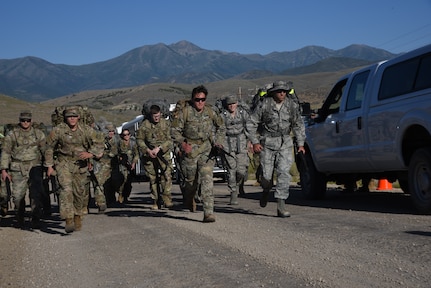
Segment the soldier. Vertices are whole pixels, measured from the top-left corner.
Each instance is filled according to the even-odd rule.
[[[115,191],[110,187],[112,183],[110,182],[112,171],[112,165],[118,164],[117,158],[118,150],[118,144],[119,140],[117,138],[116,140],[115,127],[113,124],[109,123],[105,125],[106,132],[99,132],[103,134],[100,136],[104,138],[104,151],[103,155],[100,159],[94,158],[92,160],[93,167],[93,171],[90,171],[94,187],[94,195],[97,208],[98,206],[99,213],[104,213],[107,207],[107,202],[110,203],[115,202]]]
[[[119,153],[120,172],[124,175],[124,181],[119,189],[118,202],[120,203],[127,202],[131,192],[132,188],[132,173],[134,173],[135,167],[139,159],[139,155],[138,150],[135,139],[131,137],[129,129],[123,129],[121,135],[121,139],[119,143],[118,153]]]
[[[43,188],[43,169],[42,162],[46,147],[45,142],[45,135],[41,129],[35,129],[32,125],[32,113],[29,111],[22,111],[19,116],[19,125],[11,129],[4,139],[2,148],[1,163],[0,165],[3,181],[10,180],[12,197],[17,214],[16,215],[19,227],[24,224],[25,202],[25,196],[28,189],[29,195],[31,207],[32,223],[33,228],[39,228],[40,220],[43,208],[42,198]]]
[[[297,105],[291,97],[287,97],[287,94],[291,89],[285,81],[278,81],[274,83],[272,88],[268,90],[270,97],[264,98],[251,115],[250,120],[245,127],[250,134],[250,139],[253,145],[253,149],[256,153],[260,153],[260,162],[262,166],[263,175],[261,181],[263,192],[260,202],[260,207],[266,207],[268,199],[269,193],[273,185],[273,173],[275,169],[277,178],[277,182],[274,195],[277,200],[277,216],[282,217],[289,217],[290,213],[286,210],[285,201],[289,195],[289,188],[291,176],[289,171],[293,162],[293,143],[290,133],[292,132],[295,137],[299,152],[305,153],[304,145],[305,135],[305,128]],[[258,135],[258,130],[259,124],[261,127],[260,138]]]
[[[59,183],[61,187],[59,195],[60,209],[60,216],[66,221],[65,228],[66,233],[81,230],[82,224],[82,217],[84,208],[87,204],[86,200],[88,200],[86,185],[88,184],[88,160],[95,158],[97,159],[103,156],[103,140],[94,129],[87,125],[79,124],[80,117],[79,108],[75,106],[65,108],[64,113],[65,122],[55,126],[47,138],[47,149],[45,155],[45,165],[47,168],[47,175],[50,176],[54,173],[54,164]],[[54,163],[54,151],[56,152],[57,158]]]
[[[249,160],[247,153],[248,147],[247,143],[248,133],[245,129],[246,122],[248,121],[249,115],[248,110],[238,107],[238,97],[235,95],[231,95],[226,97],[225,103],[226,107],[221,114],[226,127],[226,139],[224,145],[224,147],[229,154],[226,158],[228,163],[227,167],[228,173],[228,186],[230,193],[230,205],[238,205],[238,192],[242,195],[244,194],[244,182],[246,179],[248,170]]]
[[[171,133],[174,143],[179,149],[182,156],[180,160],[182,172],[184,175],[184,193],[186,206],[193,212],[197,209],[194,200],[195,195],[200,187],[203,204],[204,215],[203,222],[215,222],[214,211],[213,176],[213,172],[214,160],[209,157],[213,147],[223,147],[225,135],[225,127],[222,118],[210,106],[205,104],[208,93],[207,89],[201,85],[193,89],[190,101],[176,113],[174,113]]]
[[[171,196],[172,182],[172,163],[171,154],[173,143],[171,137],[170,126],[170,122],[163,118],[160,107],[157,105],[152,105],[150,108],[149,118],[145,119],[141,126],[137,132],[137,144],[141,153],[145,170],[150,180],[150,185],[151,197],[153,201],[152,210],[156,210],[160,207],[157,202],[159,197],[161,196],[165,207],[170,209],[173,205]],[[158,187],[161,187],[160,191],[158,191]]]

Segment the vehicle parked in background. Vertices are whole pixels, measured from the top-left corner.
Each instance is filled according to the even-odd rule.
[[[398,181],[403,191],[410,194],[416,209],[422,213],[431,213],[431,44],[389,60],[377,63],[344,76],[334,86],[317,114],[308,119],[306,129],[306,148],[305,161],[297,161],[300,174],[303,193],[309,198],[321,198],[325,196],[327,182],[332,180],[351,188],[356,181],[366,177],[377,179],[386,179],[390,182]]]

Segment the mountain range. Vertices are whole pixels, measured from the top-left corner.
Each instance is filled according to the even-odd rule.
[[[235,78],[247,79],[267,77],[273,75],[296,75],[304,73],[326,72],[366,65],[370,63],[394,57],[396,55],[387,51],[363,45],[351,45],[339,50],[333,50],[318,46],[309,46],[290,52],[273,52],[267,55],[253,54],[243,54],[213,50],[205,50],[187,41],[181,41],[170,45],[162,44],[148,45],[136,48],[110,60],[82,65],[77,65],[54,64],[37,57],[25,57],[14,59],[0,59],[0,93],[19,99],[31,102],[39,102],[74,93],[90,90],[114,89],[156,83],[168,83],[201,84]]]

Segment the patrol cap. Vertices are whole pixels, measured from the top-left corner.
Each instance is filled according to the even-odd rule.
[[[109,131],[115,131],[115,126],[113,124],[109,123],[105,125],[106,130]]]
[[[280,90],[289,91],[291,90],[291,88],[289,84],[287,82],[283,81],[277,81],[273,83],[273,87],[267,91],[269,92],[280,91]]]
[[[237,103],[238,101],[238,97],[235,95],[230,95],[226,97],[226,103],[227,105]]]
[[[19,119],[22,120],[31,120],[32,118],[32,113],[30,111],[26,110],[25,111],[21,111],[20,116],[19,114]]]
[[[67,117],[75,116],[78,117],[79,115],[78,108],[75,106],[71,106],[73,107],[67,107],[64,111],[64,116]]]

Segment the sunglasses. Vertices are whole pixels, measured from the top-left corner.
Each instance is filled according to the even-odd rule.
[[[129,136],[131,134],[122,134],[122,136]]]
[[[31,122],[31,119],[20,119],[20,122]]]
[[[110,130],[107,132],[115,132],[115,130]]]
[[[206,98],[194,98],[194,100],[193,98],[194,102],[202,102],[206,101]]]

